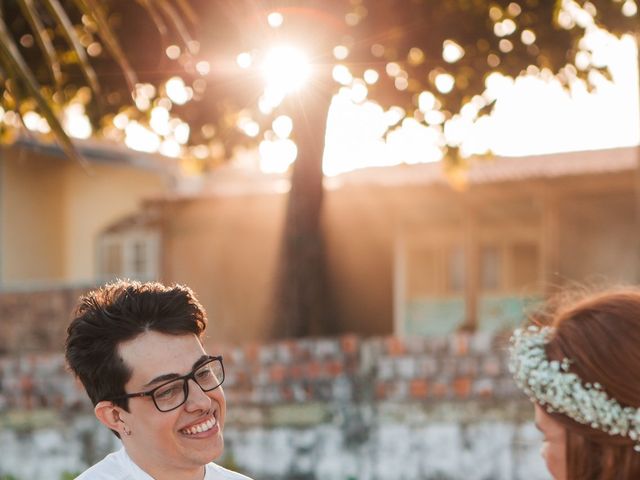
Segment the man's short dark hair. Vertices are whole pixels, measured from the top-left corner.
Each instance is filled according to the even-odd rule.
[[[145,283],[120,280],[81,296],[68,329],[65,350],[66,359],[70,368],[83,384],[93,404],[125,394],[124,386],[132,376],[131,366],[125,364],[118,350],[119,344],[133,339],[144,332],[153,331],[173,335],[194,334],[201,338],[207,324],[205,311],[189,287],[179,285],[167,286],[154,282]],[[113,401],[128,411],[127,400]]]

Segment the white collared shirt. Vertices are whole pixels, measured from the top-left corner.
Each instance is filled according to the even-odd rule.
[[[154,480],[153,478],[134,463],[122,447],[119,451],[109,454],[102,460],[81,474],[76,480]],[[212,462],[205,466],[205,475],[203,480],[250,480],[248,477],[221,467]]]

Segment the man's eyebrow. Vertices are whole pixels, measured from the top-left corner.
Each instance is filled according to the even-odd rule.
[[[154,378],[145,384],[144,383],[143,388],[146,388],[158,383],[169,381],[181,377],[181,375],[174,373],[166,373],[168,374],[163,374]],[[198,358],[192,365],[192,369],[195,369],[210,357],[204,354]]]
[[[172,380],[180,377],[181,376],[176,373],[167,373],[169,374],[164,374],[156,377],[154,378],[150,381],[143,385],[143,388],[146,388],[158,383],[159,383]]]
[[[210,358],[212,358],[208,355],[204,354],[201,356],[193,363],[192,368],[193,369],[195,369]]]

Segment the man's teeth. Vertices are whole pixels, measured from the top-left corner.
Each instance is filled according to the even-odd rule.
[[[212,428],[217,424],[217,419],[213,418],[199,424],[183,429],[182,432],[189,435],[192,435],[210,430]]]

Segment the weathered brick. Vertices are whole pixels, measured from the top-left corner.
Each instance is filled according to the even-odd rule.
[[[433,382],[431,391],[433,397],[440,398],[440,399],[448,397],[450,394],[450,388],[448,383],[440,381],[438,381],[434,383]]]
[[[474,357],[460,357],[457,362],[457,374],[465,376],[476,376],[479,370],[479,360]]]
[[[270,367],[270,380],[275,383],[282,383],[285,379],[287,371],[286,367],[282,364],[275,364]]]
[[[425,338],[424,353],[428,353],[433,355],[437,355],[442,354],[448,352],[449,343],[447,338],[443,336],[436,336],[432,337]]]
[[[292,351],[296,360],[302,362],[306,362],[311,360],[314,356],[314,341],[307,339],[298,339],[292,343]]]
[[[476,354],[486,354],[492,352],[492,344],[493,336],[488,332],[475,332],[471,338],[471,351]]]
[[[514,380],[509,377],[501,378],[495,380],[495,392],[497,397],[504,398],[515,398],[524,396],[524,394],[520,392]]]
[[[244,355],[247,362],[254,363],[257,361],[259,352],[259,346],[256,342],[252,342],[245,345],[244,350]]]
[[[249,372],[250,371],[248,371],[244,369],[234,369],[234,373],[236,376],[236,383],[239,385],[249,385],[253,383],[253,379]],[[226,376],[226,371],[225,374]]]
[[[326,364],[326,369],[330,377],[334,378],[343,374],[344,370],[344,367],[341,361],[331,361]]]
[[[523,397],[506,371],[507,352],[500,350],[479,353],[490,343],[490,336],[485,336],[480,343],[477,336],[458,334],[452,337],[410,339],[406,341],[393,337],[362,340],[352,335],[331,339],[312,339],[290,340],[269,344],[250,343],[242,347],[231,348],[221,345],[213,348],[225,356],[227,394],[233,403],[271,405],[281,402],[322,402],[332,400],[348,402],[355,396],[367,400],[387,400],[403,402],[412,399],[486,398],[509,399]],[[84,391],[76,388],[72,377],[65,371],[63,354],[27,354],[13,360],[0,356],[0,385],[8,407],[37,408],[55,405],[88,404]],[[28,319],[17,326],[24,328]],[[471,346],[465,344],[466,339],[471,341]],[[44,312],[47,308],[41,308],[36,312]]]
[[[447,356],[440,359],[439,366],[438,377],[443,378],[451,379],[455,377],[457,373],[458,359],[454,357]]]
[[[424,379],[430,378],[436,375],[438,371],[438,363],[436,359],[432,356],[428,355],[424,355],[416,358],[416,377]]]
[[[469,352],[470,339],[471,335],[466,332],[455,332],[450,338],[450,349],[451,353],[457,356],[463,356],[468,354]]]
[[[495,377],[499,376],[502,372],[502,364],[499,357],[496,355],[488,355],[482,362],[482,366],[481,370],[483,374],[491,377]]]
[[[353,355],[357,354],[359,347],[359,338],[355,335],[344,335],[341,339],[341,347],[343,352],[348,355]]]
[[[376,366],[376,375],[378,379],[385,380],[389,380],[393,378],[394,374],[394,364],[393,360],[388,358],[383,357],[378,359]]]
[[[410,337],[404,339],[404,343],[406,350],[406,352],[412,355],[419,355],[423,354],[426,350],[426,345],[427,339],[420,337]]]
[[[253,378],[253,383],[260,386],[268,385],[271,381],[269,371],[265,366],[264,368],[260,368],[255,371]]]
[[[316,379],[322,375],[322,363],[315,361],[307,363],[304,367],[305,377],[309,379]]]
[[[302,365],[295,363],[289,367],[289,370],[288,375],[290,379],[295,380],[301,379],[305,373]]]
[[[237,347],[230,350],[230,354],[231,360],[234,365],[240,365],[246,362],[246,358],[245,351],[243,348]],[[226,357],[225,360],[226,362]]]
[[[375,397],[378,399],[386,399],[388,395],[388,386],[386,382],[377,382],[375,385]]]
[[[402,401],[407,399],[409,394],[409,382],[400,380],[398,380],[389,384],[388,397],[391,401],[392,400]]]
[[[289,403],[295,400],[294,393],[292,387],[289,385],[283,385],[281,388],[281,397],[284,402]]]
[[[262,364],[268,364],[273,363],[276,359],[276,350],[274,345],[269,344],[267,345],[261,345],[258,350],[258,361]]]
[[[461,398],[465,398],[470,396],[471,392],[471,384],[472,386],[471,378],[467,377],[459,377],[454,380],[453,385],[453,389],[456,397]]]
[[[410,393],[411,397],[419,399],[423,399],[427,397],[429,393],[429,390],[427,381],[419,379],[411,380],[410,387]]]
[[[405,346],[402,340],[396,337],[387,337],[385,344],[388,355],[397,357],[405,354],[406,350]]]
[[[293,346],[294,342],[290,341],[281,342],[275,345],[275,357],[276,361],[284,363],[288,363],[292,361],[294,356]]]
[[[377,337],[375,338],[369,339],[361,345],[361,351],[365,350],[373,356],[377,358],[384,356],[387,352],[386,345],[386,338]]]
[[[330,358],[334,358],[338,356],[342,353],[341,351],[340,344],[337,340],[331,339],[324,339],[316,341],[315,348],[315,357],[318,359],[325,360]]]
[[[484,398],[492,397],[494,394],[494,380],[490,378],[481,378],[474,381],[472,387],[472,394],[479,397]]]
[[[396,372],[399,378],[408,380],[414,378],[416,375],[416,363],[413,357],[404,356],[406,357],[400,357],[395,359]]]

